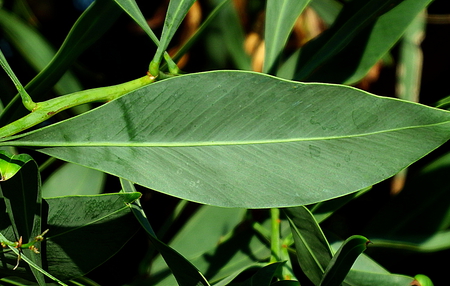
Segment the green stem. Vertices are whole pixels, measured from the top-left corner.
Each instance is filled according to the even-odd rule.
[[[271,255],[270,262],[275,262],[280,261],[281,254],[280,233],[280,211],[278,208],[274,208],[270,210],[271,216]]]
[[[58,113],[69,108],[83,104],[93,102],[105,102],[113,100],[138,88],[142,87],[155,81],[155,77],[146,75],[146,76],[124,83],[117,85],[80,91],[55,98],[42,102],[36,103],[31,113],[7,125],[0,128],[0,139],[6,137],[13,135],[32,127],[48,119]]]

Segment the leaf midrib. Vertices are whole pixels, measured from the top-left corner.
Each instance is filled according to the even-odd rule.
[[[144,142],[122,141],[118,142],[110,141],[88,141],[56,142],[28,141],[24,140],[0,142],[0,146],[22,146],[45,147],[198,147],[227,146],[250,145],[270,144],[289,143],[315,141],[332,140],[356,138],[382,134],[419,128],[423,128],[434,127],[450,123],[450,120],[432,124],[410,126],[372,132],[344,135],[321,137],[293,138],[280,139],[262,140],[251,140],[229,141],[195,141],[173,142]]]

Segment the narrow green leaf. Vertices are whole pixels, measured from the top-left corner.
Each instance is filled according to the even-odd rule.
[[[307,208],[303,206],[285,209],[286,214],[292,230],[298,262],[302,270],[305,274],[315,285],[319,285],[326,268],[332,259],[333,254],[329,245],[320,227],[315,220],[314,217]]]
[[[114,0],[120,7],[125,12],[137,23],[156,45],[157,46],[161,45],[160,44],[159,40],[149,26],[146,20],[138,6],[135,0]]]
[[[379,97],[350,87],[326,84],[292,82],[257,73],[237,71],[218,71],[181,76],[160,81],[127,94],[96,109],[60,123],[43,128],[9,141],[5,138],[1,145],[28,146],[52,156],[119,176],[164,193],[194,201],[218,206],[252,208],[304,205],[330,199],[354,192],[390,177],[422,157],[448,140],[450,136],[450,113],[418,104],[390,98]]]
[[[34,103],[12,70],[3,54],[3,53],[0,49],[0,64],[5,71],[13,82],[20,95],[22,99],[22,102],[26,108],[30,111],[34,108],[36,104]],[[1,17],[1,12],[2,10],[0,8],[0,19]]]
[[[365,271],[351,270],[346,277],[345,282],[348,285],[361,285],[376,286],[381,285],[398,286],[411,285],[413,278],[403,275],[387,273],[383,274],[381,273],[377,273],[369,272]]]
[[[370,241],[366,238],[358,235],[355,235],[350,237],[342,244],[340,248],[337,252],[333,257],[327,267],[321,281],[319,285],[322,286],[340,286],[344,280],[350,270],[356,259],[360,254],[366,250],[367,245]]]
[[[112,25],[119,16],[122,10],[113,1],[107,0],[96,0],[83,13],[78,19],[67,36],[61,47],[48,65],[29,83],[25,87],[31,97],[36,101],[42,101],[45,97],[45,92],[49,90],[58,81],[80,54],[98,40]],[[17,119],[25,115],[27,110],[20,108],[17,96],[15,99],[11,101],[5,109],[0,115],[0,125],[4,125]]]
[[[227,276],[223,279],[218,282],[213,284],[213,286],[221,286],[232,285],[231,282],[237,277],[247,271],[250,270],[254,269],[258,267],[263,267],[262,263],[255,263],[248,266],[246,266]]]
[[[194,44],[204,33],[204,31],[214,23],[214,21],[219,13],[225,6],[226,3],[230,1],[231,0],[222,0],[222,2],[216,6],[215,7],[209,14],[207,18],[203,21],[201,25],[196,31],[186,42],[176,53],[173,57],[173,61],[178,61]]]
[[[160,40],[156,36],[149,26],[146,20],[138,6],[135,0],[114,0],[141,28],[145,31],[150,38],[156,45],[158,48],[160,45]],[[164,48],[164,57],[169,68],[169,71],[173,74],[179,74],[178,68],[174,62],[167,53]],[[155,72],[155,77],[159,74]]]
[[[102,191],[106,177],[105,173],[99,171],[74,164],[67,163],[52,173],[42,186],[43,197],[50,197],[74,195],[91,195],[100,194]]]
[[[190,8],[196,0],[173,0],[169,2],[168,10],[167,11],[159,46],[150,65],[150,73],[155,76],[159,75],[159,66],[162,60],[163,55],[179,26],[186,15]],[[153,65],[156,68],[152,68]]]
[[[399,46],[399,57],[397,69],[397,78],[396,93],[399,98],[416,102],[420,101],[419,100],[420,84],[422,71],[423,55],[420,45],[425,35],[425,11],[416,16],[405,32]]]
[[[408,234],[406,235],[394,235],[385,236],[381,234],[376,233],[373,240],[374,244],[374,247],[384,248],[399,249],[412,251],[419,252],[435,252],[450,249],[450,231],[438,231],[432,234],[424,234],[412,236]],[[394,221],[398,221],[398,219],[394,217]],[[419,229],[420,225],[416,228]]]
[[[284,47],[296,20],[303,10],[311,0],[268,0],[266,5],[266,15],[264,35],[265,43],[265,55],[263,71],[264,73],[268,73],[272,68]]]
[[[373,1],[353,1],[346,5],[331,28],[302,48],[288,59],[277,75],[298,80],[344,83],[355,83],[365,76],[371,67],[385,55],[400,38],[413,19],[429,4],[432,0],[404,0],[399,5],[397,0]],[[356,7],[361,5],[365,7]]]
[[[443,98],[436,103],[436,107],[444,109],[450,109],[450,96],[446,96],[448,97]]]
[[[153,245],[161,254],[176,278],[179,286],[209,286],[208,282],[198,270],[187,260],[180,254],[172,248],[161,241],[157,238],[138,200],[131,205],[132,212],[147,233],[149,238]],[[131,182],[121,179],[121,183],[123,188],[123,192],[127,193],[134,190],[134,186]]]

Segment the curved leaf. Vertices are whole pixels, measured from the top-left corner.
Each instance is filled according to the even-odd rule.
[[[350,271],[345,278],[343,285],[352,285],[371,286],[386,285],[399,286],[410,285],[414,278],[403,275],[392,274],[366,255],[363,253],[357,258]],[[332,248],[336,251],[341,247],[343,241],[335,240],[332,244]]]
[[[367,249],[367,245],[370,241],[366,238],[358,235],[354,235],[347,239],[341,246],[338,251],[333,257],[327,267],[320,283],[320,286],[339,286],[344,280],[358,256]]]
[[[161,81],[130,93],[101,107],[71,119],[1,143],[5,145],[29,146],[49,155],[113,174],[170,195],[206,204],[230,207],[260,208],[303,205],[330,199],[354,192],[390,177],[447,141],[450,136],[450,112],[400,100],[380,97],[346,86],[288,81],[258,73],[233,71],[218,71],[176,77]]]
[[[421,274],[419,274],[414,277],[414,281],[410,284],[412,285],[421,286],[434,286],[433,282],[431,280],[428,276]]]

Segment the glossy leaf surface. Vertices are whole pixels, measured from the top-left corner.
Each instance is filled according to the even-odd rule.
[[[350,87],[336,85],[292,82],[252,72],[219,71],[177,77],[155,83],[130,93],[97,109],[61,123],[44,128],[13,141],[6,141],[4,145],[31,146],[43,153],[116,175],[167,194],[206,204],[231,207],[259,208],[304,205],[348,194],[372,185],[393,175],[447,141],[450,136],[450,113],[421,105],[372,95]]]

